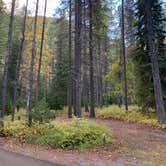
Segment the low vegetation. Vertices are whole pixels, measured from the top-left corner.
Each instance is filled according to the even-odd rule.
[[[125,107],[123,105],[121,108],[115,105],[107,107],[106,107],[97,110],[97,117],[104,119],[109,119],[122,120],[130,122],[135,122],[145,124],[152,126],[155,126],[161,128],[166,129],[166,124],[160,125],[158,122],[156,114],[152,111],[154,110],[150,110],[150,112],[146,112],[146,113],[140,110],[142,109],[137,106],[130,106],[128,112],[125,111]]]
[[[44,98],[43,100],[39,101],[36,106],[32,109],[31,114],[33,118],[34,121],[37,122],[42,123],[51,121],[49,120],[51,119],[55,119],[55,111],[49,109],[49,107]]]
[[[11,137],[15,138],[20,142],[32,144],[46,146],[50,146],[53,148],[60,148],[69,150],[72,149],[84,149],[102,146],[108,145],[112,143],[112,136],[110,130],[105,127],[106,126],[99,125],[94,122],[91,122],[87,120],[83,119],[73,119],[72,121],[68,121],[64,122],[60,121],[52,121],[49,123],[39,124],[41,123],[35,123],[30,127],[28,127],[25,123],[25,121],[20,121],[18,120],[14,122],[7,122],[5,126],[5,127],[0,129],[0,136],[3,137]]]

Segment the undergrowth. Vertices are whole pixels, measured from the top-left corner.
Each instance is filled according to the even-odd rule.
[[[104,119],[109,119],[122,120],[130,122],[135,122],[149,125],[158,127],[159,128],[166,129],[166,124],[161,125],[161,124],[158,123],[157,116],[153,113],[155,112],[145,113],[141,112],[141,109],[137,106],[129,106],[129,108],[128,112],[125,111],[125,107],[124,106],[120,108],[118,106],[114,105],[111,106],[102,108],[97,110],[97,117]]]
[[[96,124],[95,122],[91,122],[87,120],[81,119],[73,119],[75,120],[64,122],[60,122],[52,121],[51,123],[41,124],[36,123],[31,127],[30,128],[26,125],[20,122],[16,122],[6,125],[4,129],[0,129],[0,136],[6,137],[11,136],[15,138],[21,142],[30,143],[28,144],[42,145],[51,146],[52,148],[73,149],[83,149],[101,146],[107,145],[111,144],[112,140],[112,136],[109,129],[108,129],[104,126]]]

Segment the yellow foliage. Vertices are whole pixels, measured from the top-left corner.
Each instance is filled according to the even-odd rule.
[[[25,88],[28,82],[29,72],[29,70],[31,59],[32,49],[33,31],[34,18],[32,17],[28,17],[27,19],[26,32],[25,36],[26,36],[24,47],[23,56],[22,67],[21,65],[20,79],[23,81],[24,85],[23,85]],[[46,24],[45,29],[45,33],[43,51],[43,56],[42,61],[41,74],[44,78],[48,78],[50,74],[51,70],[51,64],[50,66],[52,59],[52,54],[47,43],[47,36],[48,28]],[[37,78],[37,72],[39,63],[40,49],[41,38],[42,30],[43,17],[39,16],[41,17],[38,17],[37,29],[36,42],[36,52],[35,56],[34,73],[34,80],[38,79]],[[51,20],[49,19],[47,19],[46,23],[48,24]]]

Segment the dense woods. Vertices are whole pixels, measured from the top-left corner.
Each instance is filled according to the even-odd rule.
[[[74,115],[80,118],[83,116],[83,112],[89,112],[89,117],[94,118],[96,107],[101,108],[112,104],[116,104],[120,107],[124,104],[127,112],[130,105],[139,105],[142,111],[147,112],[151,107],[155,109],[160,123],[165,123],[166,119],[165,110],[166,93],[165,92],[165,60],[166,56],[165,39],[165,7],[162,1],[157,0],[151,1],[134,1],[123,0],[117,4],[116,1],[85,0],[81,1],[63,0],[52,18],[46,17],[47,13],[47,0],[44,3],[43,17],[38,14],[39,1],[36,2],[35,16],[31,15],[31,11],[28,10],[28,0],[22,9],[18,8],[17,1],[13,0],[11,4],[11,11],[5,8],[5,3],[1,1],[0,19],[1,45],[1,121],[3,126],[3,121],[4,115],[12,114],[12,121],[14,121],[15,108],[27,107],[29,114],[29,123],[31,123],[33,118],[31,114],[32,109],[39,103],[43,102],[47,103],[50,109],[58,110],[66,106],[68,107],[68,117],[70,118]]]
[[[165,137],[166,121],[166,5],[164,0],[66,0],[56,1],[52,9],[50,7],[51,0],[0,0],[0,144],[14,143],[14,147],[20,144],[26,148],[30,144],[35,146],[35,154],[42,145],[50,152],[46,155],[57,152],[50,149],[57,149],[62,163],[72,159],[72,166],[73,162],[87,163],[87,154],[78,154],[79,150],[93,148],[88,154],[92,155],[90,165],[111,165],[117,163],[121,165],[137,165],[137,160],[140,165],[164,165],[166,161]],[[70,151],[64,156],[65,150],[78,150],[69,155]],[[55,155],[51,161],[58,160]],[[76,161],[81,155],[81,160]],[[107,164],[111,157],[111,163]],[[75,155],[73,160],[72,155]]]

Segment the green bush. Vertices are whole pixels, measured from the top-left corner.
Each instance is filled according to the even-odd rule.
[[[19,112],[15,111],[15,120],[17,121],[18,120],[22,120],[20,121],[25,122],[27,118],[27,114],[26,110],[21,108]],[[7,124],[11,122],[12,117],[11,113],[10,115],[4,117],[5,124],[6,122]]]
[[[0,136],[7,137],[13,136],[15,138],[21,142],[33,144],[38,145],[42,145],[51,146],[52,148],[73,149],[83,149],[101,146],[108,145],[112,144],[112,136],[110,130],[104,126],[82,119],[73,119],[75,120],[64,122],[56,122],[54,121],[50,123],[42,124],[36,123],[29,127],[19,121],[13,122],[15,123],[10,123],[6,124],[4,129],[0,129]]]
[[[101,109],[98,109],[97,112],[97,117],[104,119],[108,119],[123,120],[130,122],[136,122],[144,124],[152,125],[161,128],[166,128],[166,125],[160,125],[158,122],[156,115],[155,116],[154,111],[150,110],[151,111],[147,113],[142,112],[140,108],[137,106],[129,106],[129,110],[127,113],[124,106],[120,108],[118,106],[114,105],[113,105],[109,107],[105,107]]]
[[[70,122],[54,122],[51,124],[38,125],[38,124],[35,125],[27,131],[25,131],[26,135],[25,140],[29,143],[40,145],[48,145],[54,148],[73,149],[81,149],[88,148],[96,146],[101,146],[106,144],[110,144],[112,140],[112,137],[109,130],[105,127],[89,121],[85,120],[74,120]]]
[[[59,110],[63,109],[63,100],[62,100],[55,95],[50,94],[50,95],[47,96],[46,101],[48,104],[50,110]]]
[[[10,100],[8,98],[6,104],[5,108],[5,112],[7,115],[11,114],[12,110],[12,104]]]
[[[25,101],[19,98],[18,98],[16,102],[16,107],[18,112],[21,108],[25,108],[26,104]]]
[[[31,114],[34,121],[35,122],[44,123],[42,122],[47,122],[51,119],[54,119],[55,117],[55,112],[50,110],[45,100],[44,99],[39,102],[38,103],[32,110]]]
[[[97,112],[97,116],[104,119],[112,119],[110,118],[120,120],[124,118],[126,115],[126,113],[124,109],[122,108],[117,107],[119,106],[112,105],[114,106],[107,107],[101,108],[103,109],[98,109]]]
[[[14,122],[7,122],[6,121],[5,126],[4,128],[0,128],[0,137],[10,137],[12,136],[17,137],[18,133],[24,130],[26,127],[25,123],[20,121],[16,121]]]

